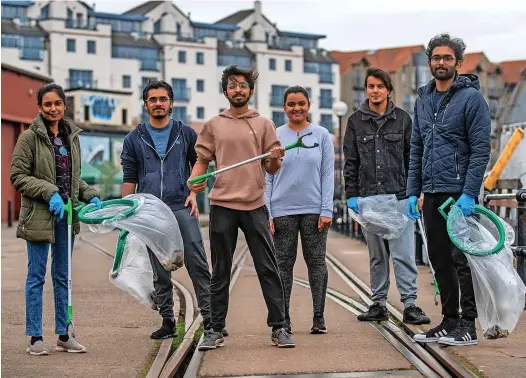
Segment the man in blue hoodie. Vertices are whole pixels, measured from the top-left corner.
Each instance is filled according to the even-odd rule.
[[[124,140],[121,161],[123,169],[123,180],[122,197],[136,193],[149,193],[163,200],[172,210],[177,220],[183,240],[185,265],[193,284],[205,329],[210,321],[209,289],[211,277],[202,238],[198,216],[198,211],[195,193],[191,193],[186,184],[193,166],[198,158],[194,148],[197,138],[197,133],[181,121],[172,119],[173,93],[172,87],[167,82],[154,80],[149,82],[143,91],[144,105],[149,114],[149,121],[138,125],[136,129],[128,134]],[[163,320],[162,327],[150,335],[154,339],[162,339],[177,336],[173,308],[173,290],[170,272],[165,270],[155,255],[148,250],[154,274],[155,303]]]
[[[415,335],[415,340],[422,342],[437,342],[448,345],[477,345],[477,336],[475,322],[477,311],[470,267],[464,254],[452,244],[447,233],[446,224],[438,209],[449,197],[453,197],[464,215],[472,215],[481,188],[485,169],[489,160],[491,123],[489,109],[481,93],[478,77],[472,74],[459,75],[456,70],[461,66],[466,46],[461,39],[451,37],[446,33],[432,38],[427,47],[428,64],[434,79],[426,87],[419,88],[416,102],[412,134],[407,191],[408,197],[407,214],[412,220],[420,217],[417,207],[417,198],[424,193],[423,213],[428,240],[429,256],[440,291],[443,320],[439,325],[425,333]],[[462,312],[459,316],[459,299]]]

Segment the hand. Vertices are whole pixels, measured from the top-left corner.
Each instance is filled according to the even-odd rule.
[[[418,198],[415,196],[410,196],[406,205],[406,213],[407,217],[414,221],[420,218],[420,212],[418,211],[417,204]]]
[[[278,146],[279,147],[275,147],[270,150],[270,154],[269,158],[272,159],[276,160],[281,158],[284,156],[285,152],[285,151],[284,147]]]
[[[55,192],[50,199],[49,204],[49,211],[53,213],[55,216],[59,216],[61,220],[62,219],[64,214],[64,203],[61,197],[58,192]]]
[[[320,231],[330,228],[332,224],[332,218],[328,217],[321,216],[319,217],[318,226],[318,230]]]
[[[190,216],[195,215],[196,218],[200,217],[199,216],[199,212],[197,203],[196,198],[196,193],[193,192],[186,198],[185,205],[183,206],[187,207],[188,205],[192,205],[191,206]]]
[[[358,197],[352,197],[347,200],[347,204],[348,208],[352,209],[356,214],[359,214],[359,210],[357,201]]]
[[[207,187],[207,180],[203,181],[203,182],[195,184],[191,184],[187,182],[187,185],[188,187],[191,191],[192,192],[196,194],[197,193],[203,192]],[[190,179],[192,178],[191,176]]]
[[[464,194],[462,194],[459,199],[455,204],[455,206],[461,207],[460,208],[464,216],[469,216],[473,214],[475,209],[475,198],[470,195]]]
[[[94,204],[95,205],[97,209],[101,209],[102,205],[100,199],[97,197],[93,197],[89,202],[90,204]]]
[[[273,235],[275,234],[275,230],[274,223],[272,219],[270,219],[269,222],[270,231],[272,234]]]

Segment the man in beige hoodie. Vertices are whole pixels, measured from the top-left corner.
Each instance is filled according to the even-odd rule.
[[[265,171],[274,175],[280,168],[284,150],[277,137],[273,122],[267,118],[263,117],[254,109],[248,110],[248,101],[253,94],[257,75],[255,70],[230,66],[223,71],[222,80],[223,93],[230,103],[230,108],[206,122],[197,138],[196,149],[198,159],[192,170],[191,178],[207,173],[209,162],[215,161],[218,169],[246,160],[255,156],[270,152],[270,157],[262,161],[256,161],[225,172],[217,176],[214,186],[209,196],[211,201],[210,220],[210,241],[213,269],[210,288],[210,300],[211,323],[198,350],[209,350],[223,345],[224,341],[221,331],[225,326],[225,320],[228,309],[230,274],[239,228],[243,231],[256,269],[268,311],[267,325],[272,328],[271,344],[281,347],[294,347],[295,345],[286,329],[284,298],[284,292],[277,265],[264,195],[265,191]],[[206,187],[206,182],[187,186],[194,192],[202,192]]]

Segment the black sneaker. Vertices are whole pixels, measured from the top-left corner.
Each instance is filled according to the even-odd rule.
[[[175,322],[172,320],[164,317],[162,325],[160,329],[152,333],[151,336],[152,339],[163,339],[177,337],[177,331]]]
[[[460,346],[475,345],[478,343],[475,322],[476,321],[472,321],[464,319],[460,319],[455,329],[451,331],[447,336],[441,337],[438,341],[440,344],[456,346]]]
[[[426,315],[422,309],[413,304],[404,309],[403,316],[403,322],[408,324],[419,325],[426,324],[430,324],[431,320]]]
[[[327,333],[327,329],[325,325],[324,319],[323,317],[313,318],[313,325],[310,332],[312,334],[322,334]]]
[[[284,327],[286,331],[290,334],[293,334],[292,327],[291,323],[290,322]]]
[[[225,337],[227,337],[229,335],[227,330],[225,329],[227,328],[223,328],[221,331],[221,334]]]
[[[206,330],[202,341],[198,348],[198,350],[203,351],[208,350],[215,349],[218,347],[222,347],[224,344],[224,340],[223,336],[221,332],[217,332],[212,329],[207,329],[209,330]]]
[[[271,337],[272,343],[272,345],[277,346],[281,348],[294,348],[295,344],[289,334],[285,328],[278,328],[280,329],[273,330]]]
[[[379,303],[375,302],[369,307],[368,311],[358,315],[357,319],[361,321],[384,321],[388,320],[388,314],[386,306],[383,306]]]
[[[424,333],[416,334],[414,335],[413,339],[418,342],[428,343],[433,342],[438,342],[440,338],[448,335],[452,331],[456,328],[457,324],[457,319],[444,317],[441,323],[437,326],[431,329]]]

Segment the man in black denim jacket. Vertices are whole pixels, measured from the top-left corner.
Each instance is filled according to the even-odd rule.
[[[408,113],[394,105],[389,96],[393,89],[389,74],[381,69],[371,68],[366,71],[365,88],[368,98],[355,113],[349,117],[344,142],[345,163],[344,170],[347,204],[355,212],[359,214],[358,197],[395,194],[398,200],[398,212],[405,213],[407,199],[406,190],[407,170],[408,172],[412,121]],[[389,287],[389,257],[392,256],[397,287],[404,305],[404,322],[412,324],[427,324],[431,321],[420,308],[416,307],[417,289],[417,270],[414,253],[414,221],[409,221],[398,239],[386,240],[370,232],[364,231],[370,255],[370,280],[374,303],[367,312],[358,316],[359,321],[379,321],[388,319],[386,304]]]

